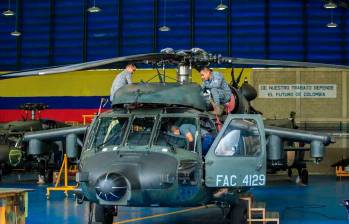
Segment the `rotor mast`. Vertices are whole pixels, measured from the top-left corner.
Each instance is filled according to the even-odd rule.
[[[193,82],[192,81],[192,69],[191,65],[185,64],[179,64],[177,68],[177,82],[181,84],[185,84]]]
[[[212,62],[218,62],[218,60],[217,60],[220,56],[213,55],[208,53],[202,49],[198,48],[193,48],[189,50],[180,50],[175,52],[172,48],[167,48],[163,50],[160,52],[169,53],[173,53],[181,57],[181,61],[179,61],[177,68],[177,82],[181,84],[191,83],[192,81],[192,65],[196,65],[197,69],[198,68],[202,66],[207,66]]]

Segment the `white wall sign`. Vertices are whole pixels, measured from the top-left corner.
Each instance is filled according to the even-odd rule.
[[[258,97],[263,98],[336,98],[337,94],[336,89],[336,84],[277,84],[273,85],[267,84],[259,84],[259,92]]]

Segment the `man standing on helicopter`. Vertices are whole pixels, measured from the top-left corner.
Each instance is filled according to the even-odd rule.
[[[203,80],[202,87],[203,91],[205,92],[209,91],[212,97],[213,98],[209,101],[212,105],[214,110],[217,115],[221,115],[223,112],[224,108],[224,104],[229,102],[232,94],[230,89],[228,85],[221,74],[218,72],[214,72],[209,68],[206,66],[201,68],[200,69],[201,79]]]
[[[131,75],[135,72],[137,68],[136,68],[135,64],[129,63],[122,72],[117,75],[112,84],[111,90],[110,93],[110,100],[112,103],[114,95],[118,89],[127,84],[132,84]]]

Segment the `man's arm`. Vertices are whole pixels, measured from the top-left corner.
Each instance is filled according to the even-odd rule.
[[[128,84],[132,84],[131,75],[131,73],[127,73],[126,77],[127,83]]]
[[[194,138],[192,132],[195,133],[196,129],[194,125],[190,124],[182,124],[179,129],[180,129],[180,133],[185,136],[188,142],[193,142],[194,140]]]

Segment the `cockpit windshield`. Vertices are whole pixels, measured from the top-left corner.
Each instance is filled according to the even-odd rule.
[[[129,119],[128,117],[117,117],[119,118],[111,117],[104,117],[99,119],[97,126],[97,130],[95,134],[95,136],[89,148],[95,148],[98,150],[97,151],[104,147],[112,145],[119,145],[121,144],[125,134]]]
[[[149,144],[150,139],[153,128],[155,121],[155,117],[135,117],[133,120],[131,127],[130,132],[128,136],[127,141],[126,143],[129,145],[140,146]]]

